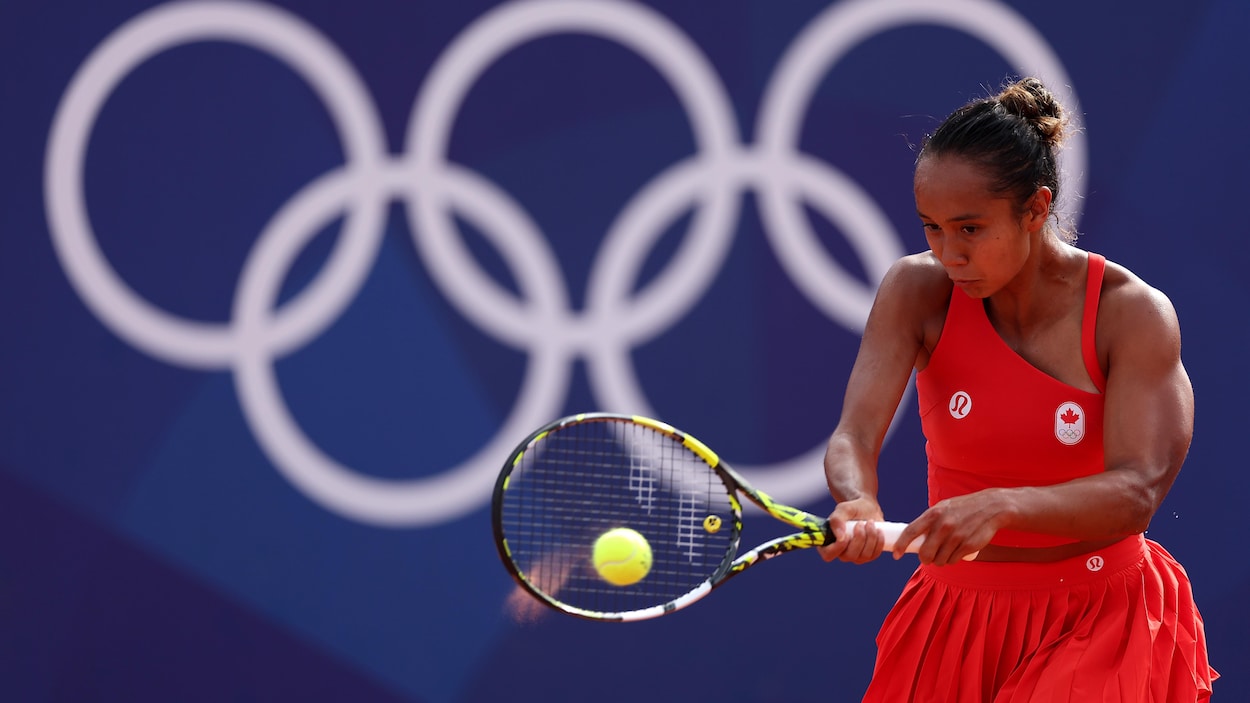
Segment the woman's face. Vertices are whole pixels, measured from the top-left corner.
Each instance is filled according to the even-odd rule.
[[[1035,244],[1033,234],[1040,231],[1049,207],[1049,189],[1041,188],[1027,204],[1022,214],[1010,200],[989,190],[989,179],[978,165],[964,158],[955,156],[925,156],[917,165],[914,182],[915,201],[929,247],[954,283],[972,297],[985,298],[1003,288],[1021,271]],[[1037,217],[1039,204],[1043,216]]]

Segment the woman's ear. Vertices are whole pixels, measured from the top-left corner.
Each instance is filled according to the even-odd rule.
[[[1031,232],[1037,231],[1044,227],[1050,215],[1050,210],[1053,199],[1053,193],[1049,187],[1043,186],[1038,188],[1026,204],[1025,219],[1026,229]]]

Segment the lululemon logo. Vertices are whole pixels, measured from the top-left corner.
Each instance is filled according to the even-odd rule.
[[[1092,572],[1099,572],[1104,566],[1104,559],[1100,556],[1095,555],[1090,557],[1087,561],[1086,564],[1087,569]]]
[[[948,408],[951,415],[956,419],[962,419],[970,413],[972,406],[972,400],[969,394],[963,391],[957,391],[951,398]]]

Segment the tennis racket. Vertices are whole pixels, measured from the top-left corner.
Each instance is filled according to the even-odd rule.
[[[523,589],[554,609],[591,620],[632,621],[656,617],[684,608],[748,568],[783,553],[834,542],[827,519],[781,504],[753,487],[702,442],[662,422],[642,417],[602,413],[587,413],[562,418],[534,432],[515,449],[499,475],[492,498],[492,519],[495,541],[504,564]],[[645,577],[629,586],[614,586],[599,575],[592,562],[593,545],[599,536],[615,527],[627,527],[641,534],[650,546],[653,562]],[[779,520],[800,530],[738,554],[743,525],[740,494]],[[907,524],[880,522],[888,551]],[[907,551],[918,551],[922,538],[911,542]]]

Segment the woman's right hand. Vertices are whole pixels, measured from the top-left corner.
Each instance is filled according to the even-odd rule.
[[[829,517],[830,525],[836,540],[817,549],[824,561],[832,561],[836,560],[860,564],[876,559],[883,553],[884,539],[880,530],[864,524],[858,524],[851,528],[846,524],[851,521],[880,521],[884,519],[881,508],[876,501],[868,498],[860,498],[839,503]]]

